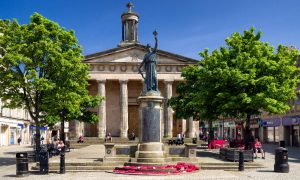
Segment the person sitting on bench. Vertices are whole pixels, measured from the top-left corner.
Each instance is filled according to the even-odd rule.
[[[135,140],[135,136],[136,137],[134,132],[132,131],[129,135],[129,140]]]
[[[176,139],[176,145],[183,145],[184,143],[182,136],[180,133],[178,133]]]
[[[78,140],[77,143],[84,143],[84,137],[81,135]]]
[[[112,142],[112,138],[111,133],[108,133],[105,138],[105,142],[109,142],[107,141]]]
[[[258,138],[256,136],[253,146],[253,150],[255,154],[255,158],[254,156],[255,160],[258,156],[257,153],[261,153],[262,155],[262,159],[265,159],[265,153],[262,148],[262,145]]]

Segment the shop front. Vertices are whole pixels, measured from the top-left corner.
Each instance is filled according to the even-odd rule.
[[[254,131],[254,136],[256,137],[260,137],[260,131],[259,133],[260,125],[260,120],[261,122],[260,118],[253,118],[255,119],[250,119],[250,128],[253,133]]]
[[[216,121],[212,122],[212,128],[215,140],[216,138],[219,139],[221,135],[220,134],[220,122],[219,121]]]
[[[231,141],[231,140],[235,139],[235,123],[234,121],[230,121],[228,122],[224,122],[224,136],[227,141]]]
[[[44,126],[40,127],[41,143],[43,143],[41,144],[46,143],[47,136],[47,132],[48,128],[47,126]],[[34,142],[34,138],[36,133],[36,126],[32,125],[29,126],[30,134],[31,144],[32,144],[36,143]],[[43,141],[42,139],[43,137]]]
[[[268,119],[262,119],[260,123],[263,128],[263,141],[267,143],[275,143],[279,142],[279,125],[280,127],[282,123],[282,119],[280,118],[270,118]]]
[[[300,137],[299,132],[300,120],[300,116],[286,116],[282,118],[282,124],[284,128],[284,136],[283,136],[287,146],[299,146],[299,142]]]

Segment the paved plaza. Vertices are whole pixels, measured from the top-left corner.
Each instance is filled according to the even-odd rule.
[[[211,170],[201,170],[195,173],[177,175],[163,176],[145,176],[123,175],[115,174],[108,172],[84,172],[72,173],[68,172],[63,175],[52,173],[48,175],[43,175],[33,174],[28,177],[20,178],[16,177],[15,153],[22,151],[29,151],[33,149],[29,146],[16,146],[0,147],[0,179],[28,179],[32,180],[37,179],[85,179],[102,179],[100,180],[109,179],[130,179],[134,178],[143,179],[173,179],[171,180],[180,179],[232,179],[273,179],[271,180],[280,179],[290,180],[293,179],[299,179],[300,175],[300,148],[295,148],[289,147],[289,157],[290,173],[273,173],[274,157],[274,153],[275,145],[264,145],[266,152],[266,160],[261,159],[259,158],[254,161],[262,163],[267,167],[262,169],[248,170],[243,172],[235,171]],[[66,155],[66,162],[91,162],[104,156],[104,145],[92,145],[79,150],[74,150]],[[215,159],[206,157],[200,161],[213,161]],[[58,157],[56,157],[51,159],[52,162],[58,161]]]

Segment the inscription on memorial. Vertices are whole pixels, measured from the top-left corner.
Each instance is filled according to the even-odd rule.
[[[144,109],[143,108],[142,115],[143,113],[142,118],[143,116],[142,122],[143,126],[142,127],[142,141],[145,142],[160,142],[160,128],[157,127],[160,127],[160,109],[152,108],[148,107]],[[150,104],[149,104],[150,106],[152,105]]]
[[[126,148],[117,148],[116,151],[116,155],[130,155],[131,153],[130,154],[131,150],[130,152],[130,147]]]

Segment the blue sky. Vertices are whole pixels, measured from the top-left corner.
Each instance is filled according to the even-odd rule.
[[[275,47],[279,44],[290,45],[300,48],[300,0],[186,0],[131,0],[135,6],[133,10],[140,14],[139,33],[139,38],[142,44],[154,43],[152,32],[155,28],[159,33],[159,48],[167,51],[196,59],[200,59],[198,53],[208,47],[210,51],[224,45],[224,39],[234,32],[240,32],[253,26],[258,30],[263,32],[262,41],[266,41]],[[121,39],[121,22],[120,15],[128,9],[125,6],[130,0],[1,0],[0,7],[0,19],[9,19],[16,18],[21,24],[28,23],[30,15],[37,12],[50,19],[57,22],[62,26],[66,28],[75,30],[76,36],[83,47],[85,55],[106,50],[111,48],[115,48]]]

